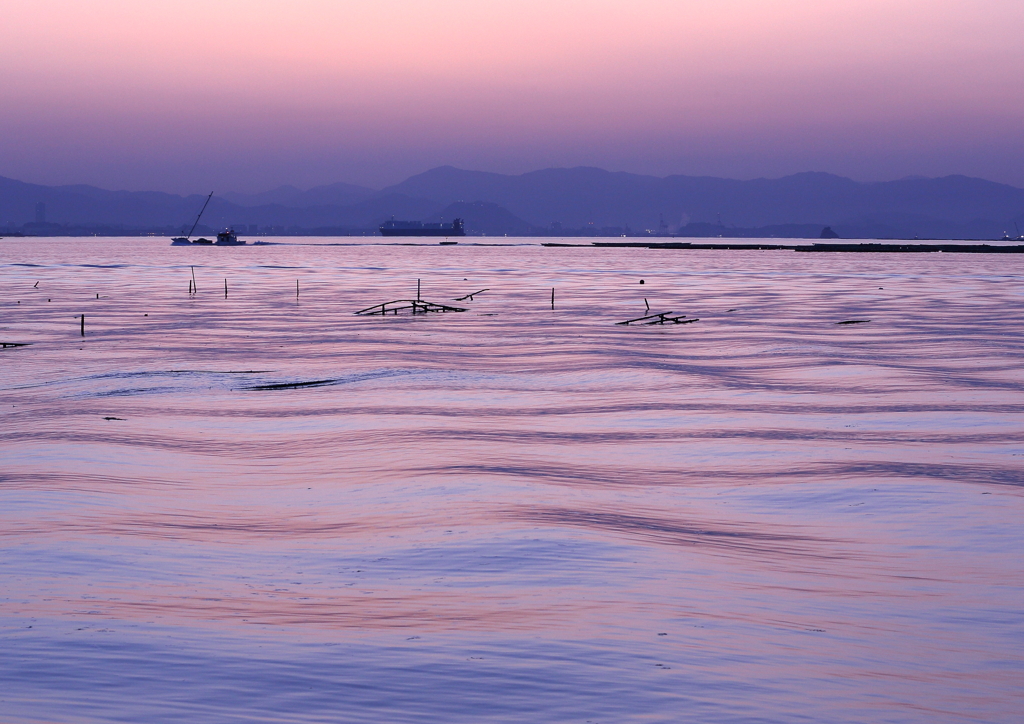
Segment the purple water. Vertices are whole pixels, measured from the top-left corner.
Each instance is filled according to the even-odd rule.
[[[1024,369],[1022,258],[1016,255],[875,254],[543,248],[533,239],[514,246],[354,246],[313,239],[238,248],[169,247],[166,239],[0,240],[0,341],[32,343],[0,352],[0,721],[15,722],[1018,722],[1024,709]],[[468,308],[468,312],[375,318],[351,313],[372,304],[414,296],[419,277],[424,299]],[[644,313],[649,307],[701,319],[678,326],[617,326]],[[487,287],[471,302],[452,299]],[[199,293],[188,295],[193,265]]]

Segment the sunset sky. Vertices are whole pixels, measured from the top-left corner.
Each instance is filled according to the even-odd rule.
[[[866,180],[961,173],[1024,186],[1024,3],[1020,0],[486,0],[243,0],[5,0],[0,47],[0,175],[45,184],[88,183],[105,187],[185,193],[219,190],[257,191],[288,183],[303,187],[340,181],[379,187],[441,164],[512,174],[552,166],[588,165],[639,173],[709,175],[749,178],[818,169]]]

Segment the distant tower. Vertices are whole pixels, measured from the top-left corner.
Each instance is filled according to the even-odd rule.
[[[46,206],[44,202],[41,201],[36,204],[35,209],[35,219],[36,223],[46,223]]]

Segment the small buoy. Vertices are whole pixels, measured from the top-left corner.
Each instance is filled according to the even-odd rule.
[[[646,283],[645,282],[642,278],[639,283],[642,285]]]

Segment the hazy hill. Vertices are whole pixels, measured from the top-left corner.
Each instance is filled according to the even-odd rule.
[[[261,194],[216,194],[202,220],[210,228],[241,224],[302,229],[371,229],[391,216],[417,221],[463,216],[471,232],[493,235],[537,233],[554,225],[581,233],[679,232],[686,235],[708,227],[720,235],[783,234],[829,225],[844,237],[1000,238],[1005,231],[1014,234],[1014,220],[1024,228],[1024,190],[962,175],[935,179],[912,178],[880,183],[861,183],[825,173],[802,173],[778,179],[735,180],[706,177],[672,176],[662,178],[588,168],[546,169],[516,176],[447,168],[436,168],[379,191],[342,183],[301,190],[287,185]],[[46,220],[57,224],[96,225],[137,229],[181,229],[190,226],[206,195],[181,196],[155,192],[110,191],[84,185],[49,187],[0,178],[0,227],[18,227],[34,220],[37,201],[46,203]]]
[[[284,185],[268,191],[252,194],[229,192],[223,193],[222,197],[235,205],[249,207],[266,205],[293,206],[296,200],[300,198],[304,192],[296,187],[289,185]]]
[[[45,202],[47,220],[59,223],[96,224],[118,224],[128,226],[179,226],[194,219],[204,200],[201,195],[186,197],[156,192],[140,192],[110,191],[82,185],[53,187],[31,184],[0,177],[0,224],[11,226],[33,221],[37,202]],[[227,203],[222,200],[216,204],[211,201],[211,211]]]
[[[0,177],[0,227],[18,227],[35,219],[36,203],[43,202],[46,207],[46,220],[57,224],[100,225],[138,229],[180,229],[190,227],[206,199],[204,195],[181,196],[157,192],[111,191],[83,185],[51,187],[27,183]],[[345,184],[337,184],[294,193],[285,187],[257,196],[258,205],[245,206],[229,201],[227,197],[238,198],[243,195],[227,194],[215,195],[203,216],[202,226],[215,229],[231,225],[249,225],[311,228],[372,228],[393,214],[402,218],[421,219],[437,211],[440,205],[425,199],[414,199],[400,193],[376,192]],[[330,203],[330,198],[345,198],[347,203]]]
[[[441,166],[385,190],[430,199],[440,204],[476,200],[497,203],[533,225],[547,227],[554,221],[568,227],[630,226],[633,230],[658,229],[662,220],[672,229],[691,222],[721,223],[726,226],[751,227],[787,224],[819,224],[919,229],[922,236],[949,227],[962,234],[1001,235],[1010,219],[1024,214],[1024,189],[963,176],[864,183],[825,173],[802,173],[778,179],[735,180],[706,177],[670,176],[665,178],[610,172],[594,168],[548,169],[515,176],[476,172]]]
[[[476,201],[478,202],[457,202],[449,205],[439,213],[425,219],[433,222],[442,221],[448,223],[457,218],[463,219],[466,232],[470,235],[515,236],[527,236],[541,231],[511,213],[506,209],[494,203]]]
[[[270,191],[256,194],[242,194],[230,192],[223,194],[224,199],[240,206],[253,207],[268,205],[276,205],[293,208],[304,208],[318,206],[346,206],[358,204],[378,194],[374,189],[345,183],[336,183],[315,187],[304,192],[293,186],[286,185]]]

